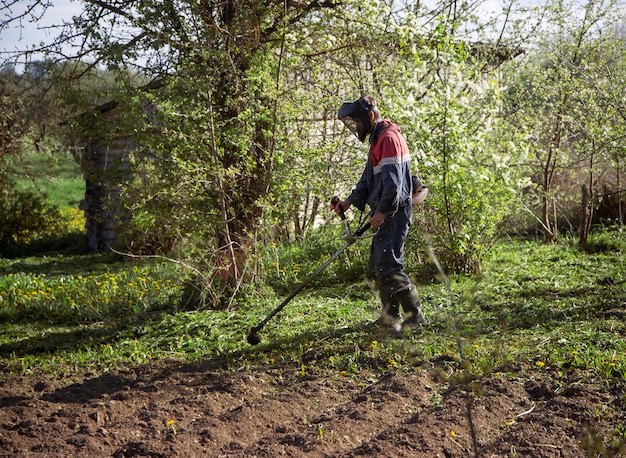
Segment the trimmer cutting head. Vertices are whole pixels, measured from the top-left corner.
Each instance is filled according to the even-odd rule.
[[[260,334],[251,332],[247,337],[247,342],[251,345],[255,346],[259,344],[260,343],[262,339],[260,335]]]

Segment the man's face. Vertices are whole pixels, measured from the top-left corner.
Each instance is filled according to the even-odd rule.
[[[357,136],[360,141],[364,141],[366,137],[371,131],[374,124],[374,112],[367,112],[367,120],[368,119],[367,126],[365,122],[364,124],[364,119],[360,117],[356,118],[352,118],[356,124]]]

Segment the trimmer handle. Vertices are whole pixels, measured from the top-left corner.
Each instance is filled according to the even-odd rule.
[[[339,205],[340,199],[338,196],[335,196],[331,199],[330,204],[331,202],[331,207],[333,210],[338,212],[341,219],[343,220],[347,219],[343,210]]]

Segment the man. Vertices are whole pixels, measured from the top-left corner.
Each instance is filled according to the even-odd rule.
[[[426,322],[421,310],[419,296],[414,286],[404,271],[404,246],[412,216],[412,177],[408,148],[398,126],[387,120],[382,119],[375,100],[369,96],[364,96],[353,102],[344,103],[339,111],[338,116],[362,143],[369,134],[370,149],[366,167],[357,185],[346,200],[340,200],[336,209],[346,211],[353,204],[362,212],[367,204],[373,211],[369,221],[376,233],[372,241],[368,266],[368,275],[375,280],[382,304],[382,317],[384,322],[390,325],[397,331],[415,329]],[[400,326],[400,305],[404,313],[404,320]]]

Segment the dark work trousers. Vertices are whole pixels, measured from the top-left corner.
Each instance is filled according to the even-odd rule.
[[[407,290],[411,287],[411,282],[404,270],[404,250],[405,242],[412,219],[412,208],[410,204],[400,207],[393,217],[387,217],[373,238],[371,246],[368,267],[368,273],[371,278],[376,280],[377,287],[384,310],[391,308],[388,313],[396,316],[398,312],[398,302],[395,296],[399,292]]]

